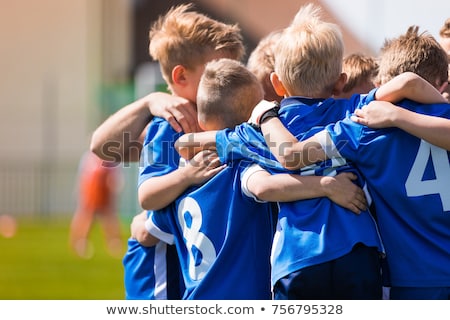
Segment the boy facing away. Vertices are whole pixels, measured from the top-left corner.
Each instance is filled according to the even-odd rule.
[[[375,79],[378,73],[378,64],[375,59],[368,55],[360,53],[352,53],[343,58],[343,71],[347,76],[346,82],[342,90],[341,94],[333,96],[336,98],[350,98],[354,94],[364,94],[375,88]]]
[[[323,198],[281,204],[278,222],[278,233],[272,254],[272,281],[275,299],[381,299],[381,282],[379,262],[379,255],[383,250],[373,217],[366,210],[357,216]],[[299,138],[307,138],[324,126],[343,118],[360,104],[366,103],[375,97],[395,101],[415,92],[415,87],[402,86],[402,78],[393,86],[384,88],[369,96],[355,96],[350,100],[329,98],[335,94],[339,94],[346,78],[341,74],[343,47],[340,31],[335,25],[321,21],[318,16],[319,10],[310,4],[300,10],[291,26],[284,32],[275,57],[275,72],[272,76],[272,83],[278,94],[287,97],[281,101],[280,120]],[[216,133],[216,144],[222,161],[244,158],[258,162],[275,173],[279,172],[279,163],[274,163],[273,158],[267,159],[267,147],[261,132],[246,123],[232,130],[223,130]],[[358,174],[355,168],[343,158],[336,159],[306,168],[301,174],[335,174],[341,171],[349,171]],[[204,142],[210,143],[208,136],[212,133],[201,133],[192,142],[202,149]],[[270,135],[276,135],[277,131],[271,130]]]
[[[270,253],[276,215],[273,205],[268,202],[274,198],[286,201],[309,197],[328,196],[326,184],[330,177],[303,177],[303,180],[291,175],[266,176],[258,169],[254,170],[250,161],[230,161],[224,168],[204,184],[189,188],[170,206],[162,210],[153,212],[145,223],[146,228],[153,235],[142,233],[143,223],[147,217],[141,215],[140,226],[137,219],[133,225],[136,238],[144,244],[151,245],[157,237],[168,243],[175,243],[180,257],[186,289],[183,299],[271,299],[270,272]],[[248,118],[254,105],[264,97],[262,87],[254,75],[239,62],[228,59],[221,59],[208,63],[200,82],[197,100],[199,123],[202,129],[209,130],[233,127]],[[333,193],[356,189],[350,179],[345,176]],[[254,197],[264,188],[273,189],[270,194],[259,198]],[[187,165],[196,165],[191,160]],[[273,184],[278,184],[279,188],[273,188]]]
[[[277,136],[271,135],[272,150],[285,166],[291,169],[302,167],[316,161],[337,157],[343,157],[352,161],[364,176],[376,207],[378,223],[386,251],[391,283],[390,299],[450,299],[450,237],[450,194],[448,186],[450,179],[450,153],[436,145],[450,149],[448,144],[450,107],[439,93],[445,89],[448,76],[446,72],[447,56],[434,38],[426,33],[418,34],[418,27],[410,27],[404,35],[386,42],[381,51],[379,78],[382,84],[390,80],[400,72],[415,72],[428,81],[430,86],[435,88],[435,101],[441,103],[425,105],[405,99],[399,103],[404,109],[394,107],[397,114],[385,129],[372,129],[352,121],[350,117],[329,125],[309,139],[298,141],[287,131],[276,117],[267,117],[261,126],[264,133],[277,131]],[[365,107],[390,112],[386,102],[379,101]],[[276,147],[280,143],[293,143],[282,151]],[[422,139],[408,133],[400,128],[419,135]],[[426,92],[419,90],[419,95]]]
[[[206,63],[217,58],[225,57],[240,60],[245,53],[239,28],[235,25],[228,25],[191,10],[192,5],[180,5],[172,8],[154,23],[149,34],[149,52],[152,58],[159,62],[162,74],[174,99],[184,99],[195,105],[198,85]],[[139,195],[142,208],[146,210],[162,208],[174,201],[188,186],[201,182],[214,172],[201,158],[196,166],[178,167],[180,157],[173,147],[174,142],[182,134],[173,129],[169,121],[155,117],[149,127],[142,153]],[[176,277],[177,256],[172,253],[173,248],[162,243],[150,248],[143,248],[135,239],[131,238],[128,243],[128,251],[124,258],[126,297],[130,299],[180,299],[184,290],[182,282],[169,287],[166,280],[172,276]],[[143,128],[135,120],[147,107],[149,96],[135,102],[123,113],[131,116],[123,120],[128,129],[122,129],[122,123],[117,127],[121,130],[134,132],[140,134]],[[189,170],[194,170],[197,175],[195,179],[184,179]],[[127,155],[124,159],[131,160],[135,156]],[[144,116],[142,120],[148,123],[148,117]],[[112,119],[122,119],[120,115]],[[175,269],[174,274],[169,268]],[[191,104],[185,104],[187,109]],[[138,124],[134,126],[129,123]]]

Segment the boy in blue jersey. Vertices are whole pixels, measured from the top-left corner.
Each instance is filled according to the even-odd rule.
[[[180,299],[184,291],[184,287],[175,246],[168,245],[161,241],[152,246],[146,247],[140,244],[134,237],[129,237],[127,251],[123,259],[125,292],[125,298],[128,300],[169,300]],[[147,217],[150,213],[145,211],[141,213]],[[135,216],[134,220],[138,219]]]
[[[235,25],[228,25],[212,19],[206,16],[190,10],[193,5],[180,5],[171,9],[157,20],[151,28],[149,36],[150,40],[149,51],[152,58],[159,62],[162,74],[175,100],[169,101],[187,100],[186,108],[196,102],[197,87],[206,62],[222,57],[240,60],[245,53],[239,28]],[[139,197],[146,200],[141,202],[143,209],[158,209],[170,204],[174,200],[191,184],[197,184],[209,178],[207,174],[214,174],[214,167],[200,160],[195,167],[178,167],[180,157],[173,147],[175,141],[181,133],[170,126],[174,123],[155,116],[149,127],[142,155],[141,177],[146,177],[139,189]],[[144,248],[132,237],[128,243],[128,251],[124,258],[126,296],[130,299],[180,299],[184,291],[182,281],[171,286],[169,278],[173,276],[177,279],[177,256],[168,256],[174,249],[160,242],[151,248]],[[129,108],[133,110],[143,110],[147,97],[138,101]],[[187,171],[194,171],[195,179],[184,179]],[[133,160],[133,154],[124,154],[124,160]],[[134,121],[135,117],[131,117],[123,123],[128,124]],[[142,119],[148,122],[148,116]],[[121,123],[119,129],[124,130]]]
[[[257,173],[249,170],[251,161],[230,161],[224,169],[201,186],[190,188],[177,199],[174,204],[160,211],[156,211],[145,223],[146,227],[151,234],[143,235],[136,224],[133,234],[143,243],[151,245],[158,237],[169,243],[175,243],[179,254],[186,287],[185,299],[271,299],[270,272],[270,253],[274,228],[274,213],[272,204],[255,198],[247,186]],[[236,125],[248,118],[254,105],[263,97],[262,87],[254,75],[241,64],[230,59],[221,59],[207,64],[205,71],[200,82],[197,99],[199,123],[204,130],[219,129]],[[284,188],[274,188],[272,196],[284,197],[285,201],[308,197],[314,191],[311,197],[326,196],[319,183],[315,184],[311,178],[318,182],[330,177],[305,177],[310,181],[306,188],[302,181],[285,174]],[[346,177],[351,188],[356,187]],[[140,215],[143,223],[146,217]],[[265,182],[271,186],[274,182]],[[191,161],[188,166],[195,164]]]
[[[442,103],[426,105],[404,99],[399,104],[404,110],[394,110],[401,115],[407,115],[408,119],[389,120],[386,124],[399,126],[420,137],[416,137],[398,128],[372,129],[352,121],[349,117],[330,125],[307,140],[297,141],[276,117],[266,117],[261,126],[263,132],[267,133],[276,131],[277,135],[270,135],[273,152],[288,169],[296,169],[327,158],[343,157],[353,162],[365,178],[376,208],[378,223],[386,251],[391,283],[390,299],[450,299],[450,194],[448,186],[450,179],[450,153],[432,144],[436,144],[448,149],[448,120],[450,116],[450,107],[438,93],[435,100]],[[426,33],[418,34],[418,27],[410,27],[404,35],[385,43],[381,51],[379,78],[381,83],[388,81],[399,72],[416,72],[441,92],[446,88],[448,76],[446,70],[447,56],[434,38]],[[376,101],[369,108],[387,108],[386,102]],[[424,119],[431,120],[438,125],[437,131],[427,123],[416,122]],[[277,147],[280,143],[291,145],[282,151]],[[429,116],[441,117],[445,119],[433,119]]]
[[[279,221],[279,235],[274,243],[272,277],[276,299],[381,299],[381,282],[378,255],[383,250],[373,217],[366,211],[356,217],[325,198],[307,200],[280,204]],[[340,32],[335,25],[320,21],[317,9],[310,5],[301,10],[291,26],[284,32],[275,57],[275,73],[271,79],[278,94],[289,97],[283,100],[280,117],[284,124],[295,133],[297,138],[305,138],[329,123],[335,122],[354,110],[358,104],[373,99],[375,94],[367,96],[354,96],[351,100],[337,99],[326,99],[341,91],[345,78],[341,73],[343,48]],[[245,123],[234,130],[219,131],[216,136],[217,148],[223,162],[233,159],[247,158],[258,162],[275,173],[280,172],[279,164],[267,152],[267,147],[261,133]],[[332,175],[342,171],[358,173],[354,167],[342,158],[322,163],[320,166],[312,166],[303,171],[304,175],[327,174]],[[406,87],[395,86],[381,88],[376,93],[377,98],[395,101],[416,92],[417,88],[406,80]],[[202,138],[209,144],[208,133],[199,133],[194,140],[189,136],[198,149],[204,148]],[[405,85],[402,77],[393,83]],[[277,131],[271,130],[270,135],[276,135]],[[188,157],[191,151],[186,151]]]
[[[272,281],[275,299],[380,299],[382,288],[379,255],[383,250],[374,219],[366,210],[359,215],[355,215],[325,198],[317,198],[286,203],[279,203],[278,232],[272,253]],[[275,70],[285,82],[290,84],[289,91],[283,92],[274,84],[275,91],[281,96],[293,96],[282,100],[283,120],[295,129],[296,135],[303,136],[315,127],[327,124],[343,117],[349,108],[347,103],[337,103],[332,106],[324,105],[321,109],[313,106],[334,94],[340,93],[345,82],[345,78],[342,74],[343,44],[338,26],[320,21],[318,8],[309,5],[302,8],[291,25],[282,34],[275,57]],[[349,164],[339,159],[334,162],[326,163],[322,166],[310,167],[308,172],[301,173],[307,175],[331,175],[341,172],[351,172],[358,174]],[[226,133],[222,135],[220,131],[216,138],[218,146],[225,146],[230,139]],[[303,72],[298,71],[302,65],[309,65]],[[316,75],[315,80],[311,82],[311,75]],[[270,170],[274,173],[284,172],[279,170]],[[275,81],[272,73],[272,84]]]

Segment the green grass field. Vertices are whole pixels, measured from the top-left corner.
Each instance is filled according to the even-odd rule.
[[[96,300],[111,300],[124,299],[123,272],[121,257],[113,258],[107,254],[100,228],[96,223],[90,238],[93,242],[95,252],[93,257],[88,260],[79,258],[69,249],[68,242],[69,221],[39,220],[19,220],[16,236],[9,238],[5,238],[0,235],[0,299],[23,300],[44,300],[48,299],[65,300],[79,299]],[[128,234],[128,226],[124,226],[124,248],[126,248],[126,238]]]

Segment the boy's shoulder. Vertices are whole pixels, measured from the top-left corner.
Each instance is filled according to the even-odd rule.
[[[162,118],[158,117],[154,117],[151,121],[148,127],[144,143],[145,144],[156,139],[164,139],[167,141],[174,141],[180,137],[183,133],[181,132],[179,133],[175,131],[168,121]]]

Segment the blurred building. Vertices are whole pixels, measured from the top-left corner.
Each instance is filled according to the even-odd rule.
[[[146,79],[146,70],[155,70],[141,67],[151,61],[148,55],[148,30],[151,23],[171,6],[185,1],[147,0],[79,0],[75,1],[43,0],[14,1],[0,0],[0,31],[2,42],[0,60],[1,75],[0,96],[0,214],[29,214],[40,216],[59,214],[71,214],[75,206],[74,187],[79,159],[88,147],[91,133],[107,116],[136,97],[135,79]],[[289,24],[298,8],[307,1],[279,0],[200,0],[194,1],[197,10],[226,22],[238,22],[243,31],[248,52],[253,49],[259,39],[273,30],[282,28]],[[135,214],[138,210],[136,198],[136,168],[132,165],[124,169],[127,178],[121,205],[123,214]],[[343,28],[347,52],[360,51],[371,53],[369,49],[355,38],[350,31]],[[311,1],[321,4],[330,20],[342,25],[320,1]],[[140,81],[138,96],[145,92],[145,81]]]

